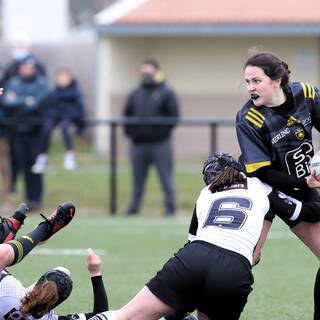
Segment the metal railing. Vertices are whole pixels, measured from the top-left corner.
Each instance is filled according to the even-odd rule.
[[[117,137],[116,132],[117,126],[129,125],[148,125],[157,126],[166,125],[189,126],[208,126],[210,129],[210,149],[211,153],[217,150],[217,131],[220,126],[235,126],[235,119],[190,119],[186,118],[162,117],[121,117],[123,118],[100,119],[88,118],[85,123],[85,127],[98,126],[110,126],[110,142],[109,140],[110,148],[109,158],[110,164],[110,191],[109,189],[110,200],[109,209],[111,214],[116,214],[117,210]],[[15,126],[21,124],[41,125],[44,120],[37,118],[18,119],[6,118],[2,118],[0,121],[0,125],[9,126]]]
[[[116,132],[117,126],[129,125],[152,125],[157,126],[166,125],[189,126],[209,126],[210,130],[210,151],[213,152],[217,150],[217,131],[220,126],[235,126],[235,119],[198,119],[176,118],[163,117],[159,118],[128,117],[126,118],[100,119],[89,119],[86,124],[90,126],[105,125],[110,126],[110,151],[109,155],[110,165],[110,188],[109,192],[110,198],[109,209],[111,214],[116,214],[117,210],[117,137]]]

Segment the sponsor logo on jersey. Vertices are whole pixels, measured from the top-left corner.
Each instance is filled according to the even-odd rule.
[[[295,133],[297,137],[299,140],[303,140],[303,139],[305,136],[305,132],[303,128],[297,128],[295,131]]]
[[[233,183],[229,186],[224,186],[223,190],[241,189],[245,189],[249,188],[247,186],[247,179],[246,179],[242,181],[234,180]]]
[[[297,119],[292,116],[291,115],[287,122],[287,126],[290,126],[296,123],[300,124],[301,122],[301,121]]]
[[[311,125],[311,116],[308,117],[302,120],[302,124],[305,126],[309,125],[310,123]]]
[[[285,128],[285,129],[281,131],[277,134],[271,139],[272,144],[275,144],[280,140],[286,136],[290,134],[290,130],[289,128]]]
[[[311,159],[314,153],[313,151],[313,147],[311,141],[307,140],[304,140],[299,147],[286,153],[285,156],[285,160],[288,174],[293,175],[299,178],[302,177],[308,176],[310,173],[310,169],[309,167]]]

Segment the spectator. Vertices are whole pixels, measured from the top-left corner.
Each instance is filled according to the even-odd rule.
[[[0,168],[2,181],[2,209],[3,213],[8,213],[12,211],[12,206],[10,196],[10,190],[11,174],[9,156],[7,138],[5,134],[5,124],[0,122]],[[2,69],[0,66],[0,96],[4,93],[2,88],[3,84],[2,77]],[[0,99],[0,121],[4,119],[4,113],[1,98]]]
[[[31,51],[31,42],[29,36],[25,32],[21,32],[21,31],[16,34],[13,42],[12,43],[12,61],[5,69],[2,81],[3,81],[3,87],[6,87],[6,85],[10,79],[18,75],[18,69],[21,62],[31,57],[35,60],[35,64],[36,72],[41,75],[45,77],[46,73],[44,66],[38,61]],[[16,162],[17,157],[15,154],[14,144],[10,136],[8,136],[9,151],[10,169],[10,192],[15,194],[16,188],[16,181],[18,173],[18,165]]]
[[[46,79],[37,73],[36,68],[36,61],[31,57],[21,62],[18,71],[18,76],[11,78],[6,85],[6,89],[3,96],[3,104],[6,115],[11,121],[10,132],[15,153],[15,161],[17,161],[19,169],[21,169],[24,175],[26,203],[31,210],[36,210],[40,208],[42,199],[43,190],[42,175],[31,173],[31,167],[38,153],[39,146],[40,130],[41,126],[33,120],[40,120],[42,106],[47,93],[47,86]]]
[[[70,132],[70,128],[72,123],[77,126],[76,134],[83,134],[84,120],[85,116],[83,100],[78,84],[71,71],[66,68],[60,68],[56,74],[56,86],[49,96],[47,106],[44,115],[44,125],[42,131],[42,140],[40,153],[37,157],[36,161],[32,168],[33,173],[43,173],[48,162],[48,155],[50,135],[55,126],[59,125],[61,128],[66,150],[64,158],[64,168],[68,170],[72,170],[76,168],[76,164],[74,150],[74,146],[72,136]]]
[[[165,203],[166,215],[173,215],[176,209],[175,190],[173,175],[173,154],[172,149],[171,134],[174,124],[166,124],[164,125],[125,125],[125,133],[131,141],[130,154],[133,170],[133,190],[129,207],[126,212],[128,215],[135,214],[139,211],[144,189],[145,182],[150,165],[154,164],[159,174],[161,182],[165,195]],[[159,66],[156,61],[149,59],[142,64],[140,70],[142,78],[142,82],[129,96],[123,114],[124,117],[139,117],[147,122],[151,118],[175,118],[179,117],[179,111],[177,99],[174,93],[169,86],[165,83],[163,73],[159,70]]]
[[[12,61],[5,69],[3,80],[5,84],[13,77],[18,75],[18,69],[21,62],[31,57],[35,60],[35,66],[37,73],[45,77],[46,76],[46,72],[44,67],[36,58],[31,52],[31,43],[29,38],[27,34],[23,33],[19,33],[16,37],[12,44]]]

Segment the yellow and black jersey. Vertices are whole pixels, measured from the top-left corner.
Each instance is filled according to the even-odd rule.
[[[312,142],[312,135],[311,131],[313,126],[320,132],[320,93],[319,89],[310,85],[300,82],[289,83],[288,93],[293,104],[289,112],[280,112],[275,108],[263,106],[255,107],[251,98],[237,114],[236,125],[236,129],[244,164],[248,175],[253,175],[260,168],[266,166],[272,166],[273,168],[298,178],[308,176],[310,172],[309,167],[310,161],[314,153]]]

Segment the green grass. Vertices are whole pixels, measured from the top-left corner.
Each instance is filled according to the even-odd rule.
[[[103,250],[102,258],[104,279],[109,297],[110,308],[118,308],[135,295],[143,286],[161,267],[173,253],[185,243],[189,221],[187,217],[162,218],[158,217],[135,217],[131,218],[119,217],[80,217],[88,214],[79,206],[75,220],[39,249],[52,248],[58,249],[65,248],[77,249],[91,247],[95,250]],[[270,238],[266,243],[261,261],[253,270],[255,280],[254,289],[249,298],[241,319],[252,320],[292,319],[301,320],[312,319],[313,297],[313,283],[318,264],[317,260],[301,242],[295,238],[283,223],[276,221],[271,229]],[[35,281],[40,274],[57,265],[63,265],[71,270],[74,283],[74,289],[69,299],[56,309],[56,313],[60,314],[92,310],[92,298],[91,285],[84,263],[85,255],[29,255],[22,263],[11,268],[12,273],[26,285]],[[23,232],[30,231],[40,218],[32,215],[27,220],[26,224],[23,228]]]
[[[78,168],[73,171],[68,171],[63,169],[63,147],[59,140],[55,140],[50,151],[48,171],[44,175],[44,193],[43,206],[44,210],[54,207],[62,201],[69,200],[76,201],[78,206],[88,209],[84,210],[85,214],[97,216],[106,215],[110,215],[110,166],[107,157],[94,157],[90,151],[90,147],[86,141],[77,141],[76,148],[76,156],[78,164]],[[194,203],[203,185],[201,174],[202,166],[200,160],[185,162],[177,161],[175,167],[175,176],[177,195],[178,215],[189,215],[193,209]],[[162,216],[164,212],[164,198],[158,175],[154,168],[151,168],[145,188],[145,192],[140,214],[144,216]],[[132,185],[130,163],[126,160],[120,160],[117,164],[117,213],[123,213],[128,207]],[[14,200],[15,206],[24,200],[23,192],[24,188],[22,177],[19,176],[17,197]]]
[[[42,212],[49,213],[60,203],[70,200],[77,205],[77,215],[72,224],[55,236],[41,248],[89,248],[104,250],[102,257],[104,278],[109,297],[111,308],[118,308],[136,294],[172,254],[185,243],[189,221],[195,201],[203,184],[201,174],[201,160],[176,162],[175,173],[178,204],[178,212],[174,218],[163,218],[163,195],[156,172],[152,170],[148,179],[142,209],[139,216],[127,218],[121,214],[127,207],[129,201],[131,186],[131,173],[128,161],[122,160],[118,163],[117,185],[118,197],[118,215],[111,216],[109,210],[109,165],[107,159],[91,156],[89,142],[77,142],[76,148],[79,168],[71,173],[62,169],[63,157],[63,147],[59,141],[54,141],[51,149],[49,170],[45,175],[45,194]],[[313,299],[313,284],[318,261],[300,241],[293,237],[287,227],[282,223],[275,223],[271,231],[271,236],[268,240],[263,251],[262,261],[253,270],[255,278],[254,290],[250,295],[241,319],[250,320],[295,319],[299,320],[312,319]],[[57,314],[88,311],[92,309],[92,295],[90,281],[84,264],[85,255],[30,255],[20,264],[11,268],[12,272],[26,285],[32,283],[43,273],[54,266],[63,265],[71,270],[74,283],[73,293],[65,303],[57,308]],[[23,233],[31,229],[40,219],[37,213],[29,215]],[[18,186],[18,195],[14,200],[15,206],[23,200],[23,185],[20,179]]]

